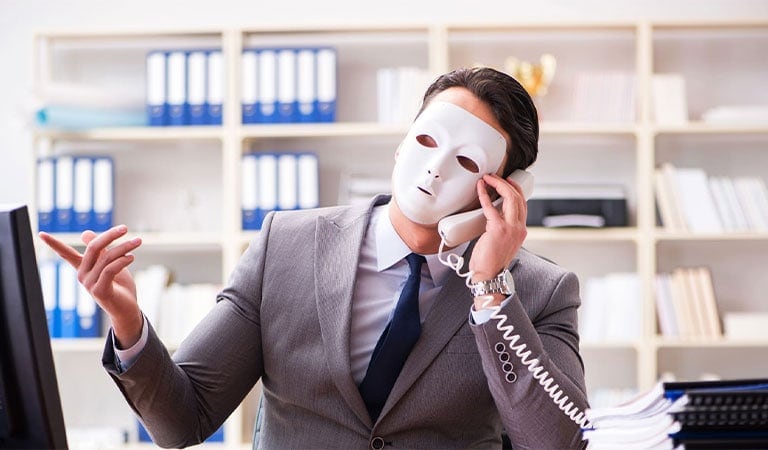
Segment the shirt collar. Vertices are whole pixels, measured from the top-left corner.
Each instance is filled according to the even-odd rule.
[[[371,220],[373,222],[375,237],[377,270],[381,272],[391,267],[403,259],[412,252],[396,232],[389,217],[389,203],[374,208]],[[425,255],[429,270],[435,286],[442,286],[452,270],[440,262],[437,254]],[[469,241],[443,253],[444,261],[448,254],[456,254],[461,257],[469,245]]]
[[[389,216],[389,204],[375,207],[373,213],[372,220],[375,221],[375,236],[376,248],[377,270],[380,272],[389,268],[407,256],[411,251],[398,235],[391,222]]]

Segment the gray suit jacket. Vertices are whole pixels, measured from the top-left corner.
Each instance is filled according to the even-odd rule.
[[[102,362],[159,446],[178,447],[199,443],[219,427],[259,379],[263,381],[265,407],[260,444],[261,448],[376,448],[381,442],[392,448],[500,447],[501,427],[505,428],[515,448],[572,448],[581,446],[579,429],[559,409],[507,345],[495,319],[479,326],[468,321],[472,299],[461,278],[452,275],[424,322],[420,338],[409,357],[377,422],[372,423],[351,374],[349,337],[352,294],[360,248],[373,207],[338,207],[271,214],[265,221],[257,239],[248,248],[219,297],[217,305],[182,344],[171,358],[150,326],[150,340],[131,368],[120,374],[109,339]],[[583,410],[586,404],[582,362],[579,355],[577,330],[578,284],[575,276],[522,249],[511,266],[517,293],[503,310],[517,334],[573,402]],[[376,203],[385,203],[389,197],[378,197]]]

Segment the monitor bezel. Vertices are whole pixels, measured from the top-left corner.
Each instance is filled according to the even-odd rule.
[[[15,448],[67,448],[66,434],[43,298],[34,244],[27,207],[0,205],[0,366],[4,387],[7,429],[9,436],[0,441],[0,445]]]

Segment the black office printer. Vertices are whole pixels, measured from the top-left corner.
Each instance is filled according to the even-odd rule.
[[[628,217],[626,195],[622,185],[568,184],[539,184],[534,188],[534,192],[528,202],[527,226],[558,227],[619,227],[628,225]]]

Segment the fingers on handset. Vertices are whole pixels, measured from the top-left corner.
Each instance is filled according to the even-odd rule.
[[[498,215],[498,212],[494,206],[490,197],[487,190],[487,185],[483,179],[480,179],[477,184],[477,191],[479,200],[485,216],[489,219],[495,215]]]
[[[493,174],[488,174],[482,178],[489,185],[495,189],[499,195],[504,198],[504,206],[502,209],[505,221],[509,222],[516,219],[525,222],[527,214],[527,206],[521,186],[514,181],[507,179],[503,179],[497,175]],[[512,193],[516,191],[518,195]]]
[[[518,192],[522,197],[522,189],[519,184],[515,181],[508,178],[504,179],[496,174],[488,174],[484,179],[498,192],[500,196],[506,196],[503,194],[511,193],[510,187]]]

